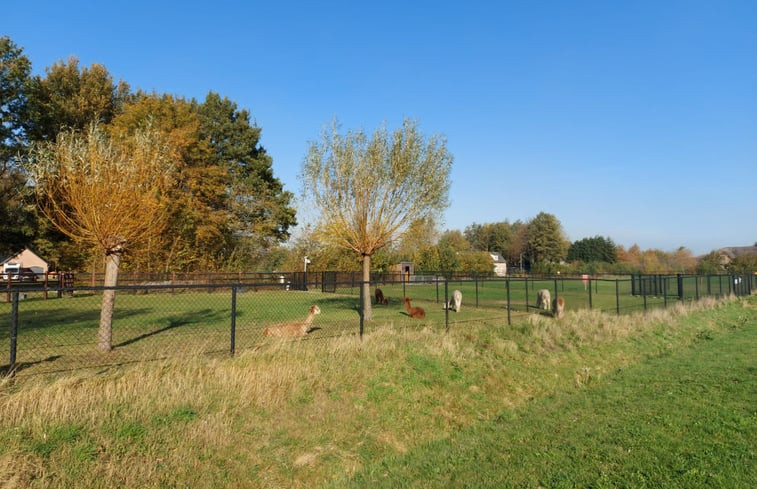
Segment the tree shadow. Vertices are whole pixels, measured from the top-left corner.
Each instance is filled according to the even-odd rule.
[[[200,324],[204,322],[210,322],[220,320],[222,313],[208,309],[195,311],[181,315],[169,316],[163,320],[169,323],[165,326],[138,335],[113,345],[115,348],[127,346],[157,335],[173,330],[180,327],[195,324]]]
[[[12,376],[22,371],[44,363],[54,362],[62,357],[62,355],[54,355],[43,359],[35,361],[25,362],[18,362],[14,365],[6,365],[0,368],[0,376]]]

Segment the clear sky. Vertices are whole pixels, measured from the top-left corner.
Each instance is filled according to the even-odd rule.
[[[300,194],[298,175],[309,141],[317,140],[324,126],[337,117],[344,128],[371,131],[383,123],[393,129],[406,117],[417,120],[424,134],[443,134],[455,159],[449,206],[441,229],[463,229],[473,223],[526,220],[543,211],[556,215],[570,240],[601,235],[627,247],[633,244],[670,251],[684,245],[698,255],[725,246],[753,245],[757,236],[757,1],[550,1],[534,2],[358,1],[152,1],[104,2],[4,0],[0,6],[0,35],[9,35],[32,61],[35,74],[70,55],[79,58],[81,66],[99,63],[132,87],[201,100],[212,90],[250,110],[262,133],[262,144],[273,157],[275,173],[292,193]]]

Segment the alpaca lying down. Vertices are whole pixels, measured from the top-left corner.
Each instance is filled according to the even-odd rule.
[[[406,297],[404,300],[407,313],[411,318],[420,319],[425,318],[425,310],[420,307],[411,307],[410,299]]]
[[[283,323],[272,325],[264,329],[262,333],[266,336],[275,337],[301,337],[306,336],[316,315],[320,314],[320,309],[316,304],[309,307],[309,313],[307,317],[304,321]]]

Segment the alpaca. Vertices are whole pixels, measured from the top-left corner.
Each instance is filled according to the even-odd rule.
[[[425,318],[425,312],[423,308],[419,307],[412,307],[410,303],[410,299],[406,297],[405,299],[405,307],[409,316],[416,319],[421,319]]]
[[[304,321],[299,321],[277,324],[268,327],[264,329],[263,333],[265,336],[276,337],[299,337],[306,336],[314,319],[315,315],[320,314],[320,309],[316,304],[309,307],[309,313],[307,317]]]
[[[452,300],[444,304],[444,309],[454,309],[455,312],[459,312],[461,306],[462,298],[462,293],[458,290],[454,290]]]
[[[565,304],[565,300],[561,297],[556,297],[553,302],[553,316],[557,318],[561,318],[563,316]]]
[[[375,293],[375,300],[377,305],[388,305],[388,298],[386,298],[380,288],[376,288]]]
[[[545,310],[549,310],[552,301],[551,300],[550,291],[547,289],[542,289],[537,292],[537,298],[536,307]]]

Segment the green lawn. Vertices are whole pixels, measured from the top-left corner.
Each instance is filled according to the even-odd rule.
[[[661,355],[641,364],[618,369],[598,382],[590,368],[577,373],[578,390],[563,392],[537,400],[520,409],[503,411],[498,416],[404,454],[375,461],[349,480],[336,483],[332,487],[429,487],[448,488],[564,487],[621,488],[659,487],[672,488],[757,488],[757,381],[754,356],[757,351],[757,323],[743,315],[738,321],[748,325],[723,336],[703,332],[691,348]]]

